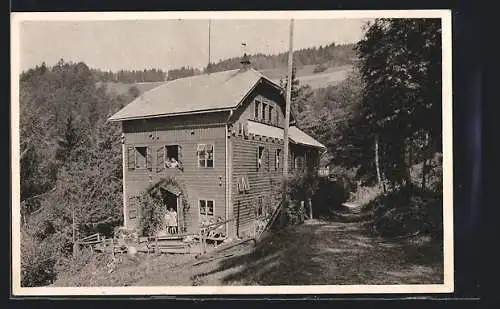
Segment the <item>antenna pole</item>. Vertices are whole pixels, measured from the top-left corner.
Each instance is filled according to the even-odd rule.
[[[290,23],[288,63],[288,78],[286,90],[286,105],[285,112],[284,135],[283,139],[284,141],[284,147],[283,170],[283,192],[284,192],[282,209],[281,210],[281,220],[282,226],[284,222],[284,218],[285,210],[288,204],[288,196],[287,192],[288,188],[288,171],[289,137],[288,135],[290,118],[291,92],[292,82],[293,60],[293,36],[294,20],[291,18]]]
[[[211,19],[209,19],[208,22],[208,60],[207,69],[207,73],[210,73],[210,69],[211,53]]]

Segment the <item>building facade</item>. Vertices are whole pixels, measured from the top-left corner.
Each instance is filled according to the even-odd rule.
[[[281,198],[280,189],[283,170],[283,132],[285,108],[283,89],[254,69],[246,68],[235,70],[201,75],[167,82],[145,93],[111,117],[110,121],[121,121],[123,133],[124,225],[128,228],[138,228],[141,211],[137,196],[155,187],[162,195],[166,210],[175,209],[180,232],[195,233],[199,230],[202,222],[213,220],[224,220],[223,234],[230,237],[241,237],[254,233],[256,222],[267,216],[275,209]],[[319,154],[324,146],[297,128],[291,115],[289,158],[289,168],[290,172],[303,170],[307,167],[314,169],[319,166]]]

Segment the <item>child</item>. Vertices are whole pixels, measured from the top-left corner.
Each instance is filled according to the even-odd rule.
[[[179,164],[177,160],[173,157],[170,160],[170,162],[168,162],[168,167],[171,168],[178,168],[179,166]]]
[[[172,235],[173,234],[177,234],[177,212],[173,209],[171,207],[170,211],[171,219],[170,217],[170,222],[171,226],[170,226]]]
[[[170,233],[171,218],[171,214],[170,209],[167,209],[164,216],[164,220],[167,234],[168,233]]]

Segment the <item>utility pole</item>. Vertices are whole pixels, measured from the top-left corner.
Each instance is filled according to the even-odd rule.
[[[288,204],[288,166],[289,144],[289,138],[288,134],[290,118],[291,93],[292,81],[293,59],[293,36],[294,20],[291,18],[290,23],[288,63],[288,78],[286,90],[286,105],[285,112],[284,135],[283,139],[284,141],[284,147],[283,170],[283,204],[281,210],[281,223],[283,227],[285,216],[285,211]]]

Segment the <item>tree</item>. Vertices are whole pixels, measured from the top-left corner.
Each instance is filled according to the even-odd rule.
[[[105,89],[97,86],[91,71],[85,64],[60,62],[52,67],[38,66],[20,75],[20,87],[21,205],[24,227],[29,232],[29,237],[23,238],[33,242],[25,247],[28,256],[23,258],[23,285],[38,285],[50,283],[54,276],[55,261],[62,262],[71,255],[73,240],[73,221],[79,238],[96,232],[111,235],[114,226],[119,225],[122,219],[121,208],[122,204],[121,139],[120,125],[106,122],[108,117],[133,99],[132,94],[125,94],[120,97],[105,93]]]
[[[366,134],[379,137],[380,159],[381,168],[391,185],[411,185],[410,172],[411,163],[408,159],[410,151],[425,160],[436,152],[440,152],[442,139],[441,124],[441,28],[439,19],[377,19],[374,23],[369,25],[363,38],[356,46],[359,59],[359,71],[364,82],[362,103],[359,109],[360,117],[352,123],[357,135]],[[422,149],[415,148],[414,143],[421,138],[422,134],[428,136],[429,143]],[[364,144],[364,152],[368,152],[368,144]]]
[[[73,116],[70,114],[67,119],[65,128],[61,138],[58,141],[58,147],[56,150],[56,160],[57,160],[63,163],[68,160],[73,150],[77,145],[79,141],[79,136],[73,120]]]

